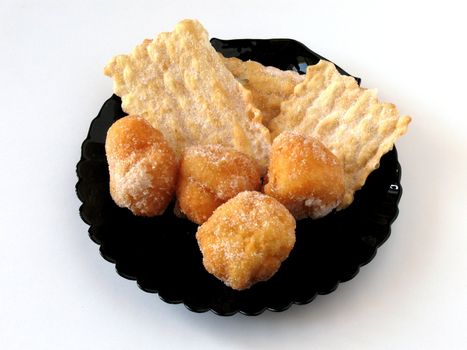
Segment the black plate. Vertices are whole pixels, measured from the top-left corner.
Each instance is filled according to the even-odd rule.
[[[77,167],[78,181],[76,188],[79,199],[83,202],[80,211],[82,219],[90,225],[89,234],[92,240],[100,245],[100,252],[105,259],[116,264],[116,270],[123,277],[137,281],[139,287],[148,292],[157,292],[161,299],[169,303],[184,303],[189,310],[200,312],[210,310],[220,315],[230,315],[240,312],[247,315],[258,315],[265,310],[282,311],[294,304],[307,304],[318,294],[327,294],[336,289],[339,282],[347,281],[357,274],[360,267],[372,260],[378,247],[390,236],[390,226],[398,214],[398,204],[402,191],[400,184],[400,167],[395,149],[388,153],[382,158],[380,167],[369,176],[363,189],[357,192],[354,202],[347,209],[318,220],[302,220],[297,222],[297,238],[295,247],[276,275],[266,282],[258,283],[248,290],[240,292],[231,289],[205,271],[195,237],[197,225],[173,215],[173,208],[169,207],[163,216],[152,218],[135,217],[127,210],[116,207],[109,194],[109,178],[104,148],[104,143],[107,130],[114,121],[125,115],[121,108],[121,99],[114,95],[105,102],[97,117],[92,121],[88,135],[82,146],[82,155]],[[317,63],[321,57],[294,40],[285,39],[263,40],[225,40],[212,39],[213,46],[225,55],[254,60],[283,69],[292,69],[303,73],[308,65]]]

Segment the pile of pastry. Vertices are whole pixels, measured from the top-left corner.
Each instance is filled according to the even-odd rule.
[[[115,56],[103,71],[114,80],[114,93],[121,97],[123,110],[130,115],[115,122],[108,131],[105,147],[110,175],[110,192],[115,203],[141,216],[161,215],[175,197],[175,213],[200,225],[196,234],[206,270],[234,289],[243,290],[257,282],[269,279],[288,256],[295,243],[295,220],[306,218],[319,219],[334,210],[341,210],[351,204],[355,192],[362,187],[368,175],[377,168],[381,157],[393,147],[395,140],[406,132],[411,117],[400,116],[394,105],[380,102],[374,90],[360,88],[353,78],[340,75],[333,64],[326,61],[308,67],[306,75],[264,66],[256,62],[223,57],[210,46],[207,32],[196,20],[183,20],[169,33],[161,33],[152,40],[146,40],[127,55]]]

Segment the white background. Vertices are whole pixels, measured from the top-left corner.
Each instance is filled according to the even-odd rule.
[[[286,1],[207,1],[195,6],[192,1],[81,1],[73,3],[58,1],[0,1],[0,349],[180,349],[187,348],[214,349],[285,348],[326,349],[467,349],[467,138],[466,9],[449,1],[414,4],[408,1],[367,2],[351,1],[295,1],[289,6]],[[402,181],[404,192],[391,238],[382,246],[376,257],[355,279],[343,284],[333,294],[319,297],[307,306],[295,306],[283,313],[266,312],[258,317],[235,316],[222,318],[211,313],[195,314],[178,305],[167,305],[156,296],[140,291],[135,284],[118,276],[112,265],[101,258],[78,214],[79,203],[74,191],[76,181],[75,168],[90,122],[111,93],[111,81],[101,73],[108,59],[118,53],[126,53],[143,39],[171,29],[182,18],[199,18],[212,36],[223,38],[295,38],[363,80],[363,87],[378,87],[382,99],[396,103],[401,112],[414,117],[408,133],[397,144],[403,170]]]

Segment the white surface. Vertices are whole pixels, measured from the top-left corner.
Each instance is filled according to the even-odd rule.
[[[164,349],[168,348],[237,349],[255,348],[358,349],[467,349],[467,219],[466,78],[465,9],[446,0],[437,5],[413,5],[407,1],[391,1],[377,7],[376,2],[296,1],[287,7],[286,2],[210,1],[197,6],[173,0],[145,2],[83,1],[72,4],[56,1],[1,1],[0,6],[0,63],[1,71],[0,163],[0,349]],[[224,38],[256,37],[261,38],[284,37],[294,38],[363,79],[363,86],[379,88],[382,99],[396,103],[401,111],[414,116],[408,134],[398,142],[404,192],[391,238],[384,244],[371,264],[363,268],[356,278],[342,285],[331,295],[320,297],[307,306],[295,306],[283,313],[266,312],[258,317],[236,316],[224,319],[211,313],[197,314],[189,312],[181,305],[167,305],[154,295],[141,292],[135,284],[118,276],[113,266],[99,256],[97,247],[87,236],[87,227],[78,216],[79,203],[74,191],[76,181],[75,168],[90,122],[111,93],[111,81],[102,74],[104,64],[114,54],[127,52],[142,39],[171,29],[178,20],[188,18],[199,18],[213,36]]]

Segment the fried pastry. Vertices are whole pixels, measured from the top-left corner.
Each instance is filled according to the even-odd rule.
[[[261,183],[261,176],[259,168],[254,159],[233,149],[218,145],[208,145],[206,146],[195,146],[187,148],[181,161],[179,177],[177,188],[177,199],[178,209],[192,221],[198,224],[205,222],[217,207],[242,191],[253,190],[259,190]]]
[[[178,161],[161,133],[153,127],[143,118],[135,116],[127,116],[116,121],[108,130],[105,146],[107,160],[109,165],[110,183],[110,193],[113,199],[118,206],[130,209],[134,215],[143,216],[153,216],[162,214],[172,199],[175,189],[178,167]]]
[[[272,120],[269,126],[274,137],[285,131],[291,131],[319,139],[344,165],[345,195],[338,209],[346,208],[353,200],[354,192],[363,186],[368,175],[379,166],[380,157],[392,149],[396,140],[405,133],[412,118],[405,116],[401,116],[393,104],[379,102],[377,98],[376,91],[360,88],[354,78],[341,75],[332,63],[322,60],[316,65],[308,67],[305,80],[294,88],[294,92],[287,101],[282,103],[280,114]]]
[[[263,117],[262,122],[267,126],[271,120],[279,114],[281,103],[289,97],[293,92],[295,86],[304,80],[304,75],[301,75],[294,71],[284,71],[271,66],[266,66],[254,61],[243,61],[237,58],[227,58],[223,57],[224,64],[239,82],[247,89],[251,92],[253,104],[262,112]]]
[[[294,216],[297,220],[309,217],[315,219],[325,216],[340,204],[344,194],[344,173],[342,164],[321,142],[313,138],[285,131],[274,140],[271,151],[269,168],[267,176],[268,181],[264,187],[264,192],[280,201]]]
[[[207,271],[232,288],[238,290],[246,289],[258,282],[267,280],[277,272],[282,262],[287,258],[295,243],[295,220],[285,207],[273,198],[258,192],[248,191],[239,194],[216,209],[213,214],[198,230],[196,236],[200,249],[203,255],[203,263]]]
[[[125,112],[142,116],[146,119],[157,129],[161,131],[179,159],[186,148],[193,145],[220,144],[231,147],[256,159],[265,174],[267,165],[270,143],[269,130],[261,123],[262,119],[260,111],[253,106],[251,95],[233,76],[225,66],[221,58],[211,45],[206,31],[197,20],[185,20],[177,24],[173,32],[160,34],[153,40],[146,40],[135,48],[131,54],[113,57],[104,69],[104,73],[113,78],[115,94],[122,98],[122,107]]]

